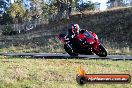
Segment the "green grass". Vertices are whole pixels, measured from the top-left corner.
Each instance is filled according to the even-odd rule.
[[[103,60],[93,60],[75,59],[44,59],[26,58],[22,58],[8,57],[0,56],[1,60],[0,58],[0,88],[107,88],[130,88],[132,87],[132,83],[128,84],[87,84],[82,86],[78,85],[75,79],[76,75],[78,72],[78,66],[80,66],[81,64],[88,74],[109,74],[111,73],[116,74],[120,74],[120,73],[124,74],[128,74],[132,75],[132,71],[131,66],[132,68],[132,62],[130,61],[121,61]]]

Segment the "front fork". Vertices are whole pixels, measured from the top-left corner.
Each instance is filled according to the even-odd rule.
[[[100,51],[100,47],[99,49],[100,43],[99,42],[95,42],[93,45],[93,48],[95,52],[99,53]]]

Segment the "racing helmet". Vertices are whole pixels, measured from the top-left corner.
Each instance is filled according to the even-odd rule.
[[[73,35],[75,34],[75,35],[79,34],[79,29],[80,29],[78,24],[71,24],[70,28],[69,29],[69,33]]]

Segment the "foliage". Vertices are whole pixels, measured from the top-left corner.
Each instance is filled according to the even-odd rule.
[[[0,25],[4,25],[13,23],[13,19],[12,18],[9,14],[5,13],[4,12],[0,20]]]
[[[2,34],[5,35],[12,35],[16,34],[16,30],[15,32],[13,28],[12,27],[12,26],[7,25],[7,27],[6,25],[4,30],[3,28]]]
[[[11,8],[8,8],[8,12],[6,12],[10,15],[11,15],[12,18],[23,17],[25,13],[25,11],[21,4],[20,4],[16,2],[14,3],[9,7]]]
[[[8,4],[9,0],[0,0],[0,8],[3,8],[5,11],[8,7],[9,3]]]
[[[45,16],[49,15],[48,14],[49,9],[49,5],[47,4],[43,4],[42,9],[42,14]]]
[[[107,5],[107,7],[108,9],[116,7],[120,7],[127,6],[128,2],[130,5],[130,2],[128,0],[127,3],[123,0],[108,0]]]
[[[70,3],[73,6],[71,7],[75,7],[77,2],[80,0],[70,0],[68,1],[70,2],[66,2],[69,0],[52,0],[46,1],[48,2],[41,0],[30,0],[27,2],[25,2],[25,3],[30,3],[29,8],[26,8],[26,4],[25,4],[25,8],[24,5],[24,0],[15,0],[15,2],[10,4],[8,8],[8,9],[5,10],[9,16],[10,17],[14,20],[14,22],[20,19],[27,20],[32,19],[32,17],[39,16],[39,17],[44,16],[46,16],[51,15],[55,13],[60,16],[61,15],[67,11],[67,7],[68,5],[66,4]],[[86,8],[84,9],[88,8],[86,4],[85,6],[84,4],[83,9]],[[79,8],[82,9],[82,6]],[[6,1],[9,2],[9,0]]]
[[[88,10],[94,10],[94,3],[90,1],[82,3],[79,5],[78,3],[77,8],[77,9],[81,11]]]
[[[42,15],[42,8],[44,4],[45,3],[41,0],[29,0],[31,1],[31,5],[30,9],[33,15],[36,14],[40,15],[41,13]]]
[[[49,8],[49,14],[52,14],[56,12],[57,11],[57,7],[53,6],[55,5],[50,5]]]

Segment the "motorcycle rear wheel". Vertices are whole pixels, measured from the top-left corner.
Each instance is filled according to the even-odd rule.
[[[67,53],[71,56],[78,56],[78,53],[74,52],[74,50],[73,50],[66,44],[64,44],[64,48]]]

